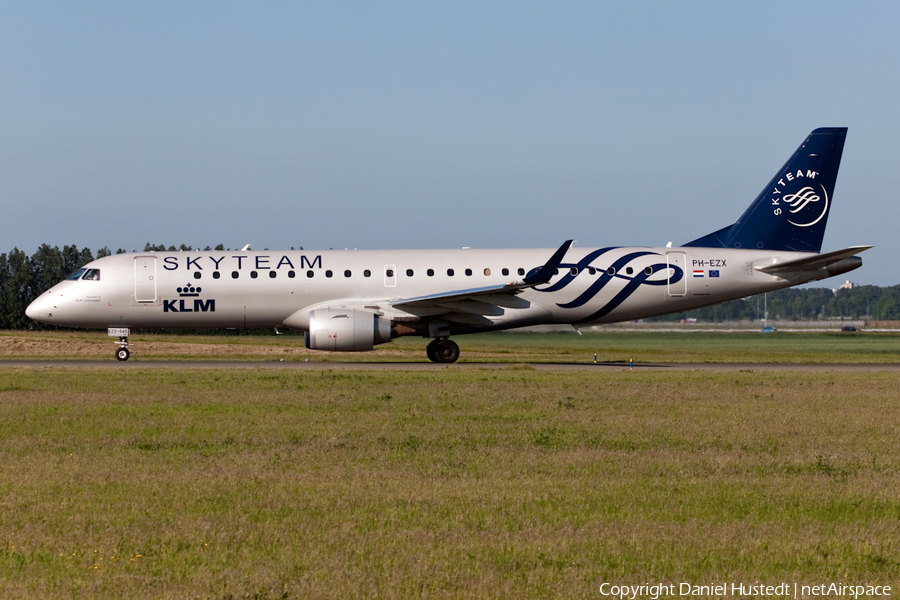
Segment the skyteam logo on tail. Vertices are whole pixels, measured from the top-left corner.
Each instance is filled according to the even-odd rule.
[[[820,196],[813,187],[808,186],[804,187],[795,194],[789,194],[784,197],[784,201],[790,206],[789,213],[793,215],[796,214],[807,215],[807,219],[812,218],[812,220],[807,222],[797,222],[789,218],[788,222],[799,227],[808,227],[817,223],[824,217],[828,210],[829,201],[827,193],[824,187],[819,185],[821,192]]]
[[[786,173],[778,182],[772,192],[772,199],[773,213],[777,216],[786,212],[788,216],[788,222],[797,227],[809,227],[816,224],[827,214],[829,203],[828,195],[823,185],[814,182],[819,172],[811,170]]]

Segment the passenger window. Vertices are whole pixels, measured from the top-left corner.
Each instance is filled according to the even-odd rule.
[[[577,276],[578,274],[578,270],[576,267],[572,267],[571,269],[570,267],[570,274],[573,276]]]
[[[308,270],[306,274],[308,278],[313,278],[314,276],[314,271],[310,270]]]
[[[212,274],[212,277],[215,279],[219,279],[220,277],[220,272],[216,271],[215,270]]]
[[[351,277],[351,271],[349,270],[345,270],[344,272],[344,276],[347,278]]]
[[[590,275],[595,275],[596,273],[596,268],[592,267],[590,267],[589,266],[588,271]]]
[[[518,275],[523,276],[525,275],[525,271],[524,268],[519,267],[517,271]]]
[[[466,271],[465,272],[466,276],[471,276],[472,274],[472,269],[468,268],[464,270]]]
[[[364,277],[368,277],[367,278],[371,276],[371,271],[367,269],[365,270],[364,271]]]
[[[271,278],[275,278],[277,277],[277,273],[275,270],[271,270],[270,272],[269,270],[269,277]]]
[[[250,274],[251,278],[256,279],[258,276],[258,272],[254,270],[255,271],[251,271]]]
[[[626,268],[626,274],[631,275],[633,272],[633,268],[629,266],[629,267]]]
[[[233,279],[238,279],[239,277],[239,272],[237,271],[232,271],[231,275]]]
[[[454,270],[452,269],[447,269],[447,275],[450,276],[454,276]]]
[[[509,269],[507,268],[503,268],[502,271],[501,270],[503,276],[508,276],[509,274]]]
[[[201,274],[198,270],[193,273],[193,277],[196,279],[200,279],[202,275]]]
[[[427,271],[427,275],[430,277],[434,276],[434,270],[432,269],[428,269]]]
[[[610,266],[607,270],[607,274],[611,276],[614,276],[616,272],[616,269],[612,266]]]
[[[644,273],[649,276],[653,274],[653,267],[649,266],[648,266],[644,269]]]
[[[86,269],[82,268],[78,269],[67,278],[67,280],[76,280],[80,279],[83,274],[85,273]]]
[[[485,268],[484,271],[484,275],[486,276],[490,276],[491,274],[491,269],[489,268]]]
[[[325,274],[326,278],[330,278],[333,276],[333,272],[330,270],[326,270]]]
[[[288,277],[291,278],[295,278],[296,273],[295,272],[294,270],[289,270],[288,273]]]
[[[389,278],[394,276],[394,271],[391,269],[387,269],[385,272],[386,277],[390,277]]]
[[[409,277],[413,277],[414,273],[413,269],[407,269],[406,271],[406,275]]]

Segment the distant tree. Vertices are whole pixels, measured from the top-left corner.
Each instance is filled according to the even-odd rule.
[[[42,244],[30,259],[31,279],[35,288],[35,296],[50,288],[70,274],[66,267],[63,255],[58,246],[52,247],[46,244]]]
[[[894,293],[888,292],[881,294],[874,307],[874,311],[875,315],[878,320],[895,320],[900,319],[900,306]]]
[[[801,320],[805,318],[805,305],[802,296],[798,294],[796,296],[791,304],[791,311],[792,319],[797,320]]]
[[[74,245],[65,245],[62,250],[63,262],[63,269],[66,274],[70,274],[85,264],[93,260],[92,252],[87,248],[80,250]]]
[[[0,290],[0,328],[7,329],[16,329],[25,328],[31,321],[25,315],[25,309],[34,297],[34,292],[31,279],[31,264],[29,258],[24,252],[15,248],[7,254],[0,255],[0,281],[2,281],[2,290]]]

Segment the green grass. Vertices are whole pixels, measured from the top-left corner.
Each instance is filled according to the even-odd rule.
[[[784,333],[764,334],[757,332],[590,332],[580,336],[573,333],[491,333],[453,337],[461,347],[461,362],[564,362],[591,363],[595,353],[599,362],[626,362],[632,359],[637,363],[671,362],[804,363],[900,363],[900,335],[889,333]],[[132,337],[133,360],[251,360],[388,362],[427,362],[424,350],[427,340],[420,338],[399,338],[370,352],[356,353],[330,353],[305,350],[302,336],[198,336],[137,334]],[[2,332],[0,336],[0,358],[28,358],[111,359],[115,346],[105,334],[93,332]]]
[[[537,372],[523,365],[501,369],[388,372],[182,370],[177,372],[25,369],[0,370],[0,597],[216,598],[476,598],[521,597],[596,598],[600,583],[834,581],[897,584],[900,566],[900,408],[896,399],[900,373]]]
[[[838,363],[873,363],[900,362],[900,335],[887,333],[807,333],[711,332],[611,332],[579,334],[573,333],[496,333],[461,336],[456,339],[463,351],[462,361],[481,354],[500,356],[509,361],[539,361],[543,358],[548,362],[592,362],[594,352],[602,362],[626,362],[631,359],[642,363],[659,362]]]

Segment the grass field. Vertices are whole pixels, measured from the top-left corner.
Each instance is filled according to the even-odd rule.
[[[0,597],[13,598],[598,598],[602,582],[852,582],[898,586],[900,569],[900,373],[728,372],[538,372],[522,364],[503,368],[404,372],[346,371],[8,369],[0,370]]]
[[[637,363],[670,362],[809,363],[900,363],[900,335],[889,333],[784,333],[764,334],[756,332],[723,333],[715,332],[676,333],[672,332],[590,332],[580,336],[573,333],[494,333],[454,337],[461,346],[461,362],[568,362],[591,363],[595,353],[600,362],[626,362],[632,359]],[[302,336],[196,336],[135,334],[132,360],[291,360],[372,362],[376,361],[427,362],[424,351],[426,340],[419,338],[400,338],[365,353],[330,353],[305,350]],[[105,332],[0,332],[0,358],[55,358],[111,360],[115,346]]]

